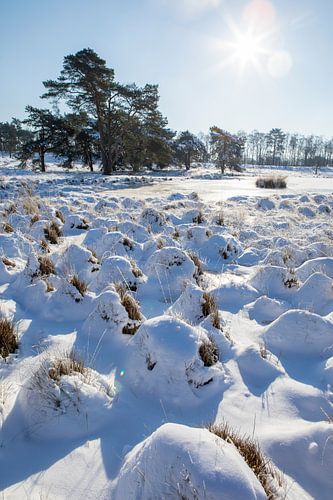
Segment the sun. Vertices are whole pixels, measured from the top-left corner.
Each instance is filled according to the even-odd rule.
[[[236,40],[232,44],[234,51],[234,57],[243,63],[255,63],[259,57],[263,50],[263,49],[260,43],[260,39],[256,37],[253,34],[249,33],[247,34],[238,34]]]
[[[263,36],[256,35],[250,31],[243,33],[245,32],[236,31],[234,34],[234,40],[229,43],[229,47],[233,61],[239,64],[239,65],[242,70],[247,66],[253,66],[259,69],[262,55],[266,53]]]

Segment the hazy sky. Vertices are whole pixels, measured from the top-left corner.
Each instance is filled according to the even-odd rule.
[[[12,116],[23,118],[26,104],[45,107],[47,103],[38,99],[43,90],[42,80],[58,77],[64,56],[90,46],[115,69],[118,80],[123,82],[158,83],[160,88],[162,112],[168,117],[170,127],[176,130],[206,131],[214,124],[231,131],[257,129],[266,131],[273,127],[281,127],[285,130],[333,136],[333,0],[73,0],[0,0],[0,121],[9,120]]]

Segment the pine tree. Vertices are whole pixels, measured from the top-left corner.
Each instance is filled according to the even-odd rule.
[[[223,175],[227,167],[231,170],[240,171],[244,144],[243,138],[233,135],[226,131],[219,128],[219,127],[214,126],[210,128],[210,136],[213,160],[214,159],[217,166],[221,169]]]
[[[123,85],[117,82],[114,77],[114,70],[106,66],[106,62],[97,55],[92,49],[88,48],[80,51],[73,55],[69,55],[64,58],[63,68],[57,80],[49,80],[43,83],[47,91],[42,97],[57,101],[64,99],[68,106],[75,112],[85,112],[90,119],[95,122],[98,135],[100,152],[103,166],[103,172],[110,175],[118,163],[123,161],[126,154],[125,148],[126,142],[131,142],[134,148],[141,150],[142,132],[144,124],[156,115],[158,111],[158,88],[154,85],[146,85],[142,88],[133,85]],[[127,140],[132,135],[132,140]],[[143,160],[138,159],[138,164]]]
[[[180,132],[175,142],[175,155],[178,160],[185,165],[186,170],[190,169],[192,161],[197,160],[207,155],[207,151],[204,143],[196,136],[188,131],[183,131],[185,132]]]

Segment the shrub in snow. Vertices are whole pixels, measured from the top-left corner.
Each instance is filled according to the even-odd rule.
[[[190,404],[194,402],[193,393],[216,380],[224,380],[224,372],[221,364],[217,362],[215,345],[211,350],[210,362],[206,367],[199,352],[200,346],[204,343],[210,341],[204,331],[195,329],[182,321],[168,316],[161,316],[145,321],[136,333],[131,344],[132,351],[127,372],[131,385],[140,391],[145,391],[167,400],[171,403],[177,404],[187,399]]]
[[[2,316],[0,316],[0,359],[6,359],[10,354],[14,353],[18,348],[18,343],[17,330],[15,325],[12,320]]]
[[[156,233],[161,232],[162,229],[166,222],[165,216],[162,213],[151,207],[149,208],[145,208],[142,212],[139,220],[141,225],[146,226],[144,227],[149,227],[152,232]]]
[[[165,247],[154,252],[148,261],[146,269],[148,277],[157,281],[157,285],[160,289],[160,293],[164,296],[166,300],[174,300],[184,289],[185,281],[192,281],[196,272],[196,268],[190,257],[183,251],[175,247]]]
[[[44,354],[41,362],[36,370],[20,391],[18,398],[18,406],[26,423],[28,432],[35,436],[48,439],[77,438],[94,432],[104,424],[109,414],[115,392],[113,383],[90,368],[86,368],[84,364],[72,351],[57,355],[50,355]]]
[[[164,498],[176,498],[192,500],[205,499],[210,500],[221,498],[228,500],[240,499],[257,500],[267,498],[264,490],[252,470],[247,465],[236,448],[232,443],[221,440],[206,429],[193,428],[177,424],[168,423],[161,426],[150,436],[132,450],[126,457],[117,479],[115,489],[112,496],[115,500],[128,500]]]
[[[300,310],[289,310],[283,314],[267,328],[264,333],[263,338],[269,349],[278,355],[283,355],[287,356],[291,355],[309,357],[320,357],[327,358],[331,356],[333,352],[333,323],[327,319],[315,314]]]
[[[277,175],[271,175],[269,176],[263,176],[256,179],[256,187],[262,188],[273,189],[285,189],[287,186],[286,178],[285,176]]]

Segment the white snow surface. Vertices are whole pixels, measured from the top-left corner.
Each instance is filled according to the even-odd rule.
[[[0,314],[15,323],[19,348],[5,359],[0,356],[0,490],[5,499],[89,499],[144,500],[173,498],[200,499],[256,499],[267,498],[262,486],[234,445],[209,432],[206,425],[227,422],[233,429],[256,440],[267,458],[284,474],[283,486],[276,490],[276,498],[331,500],[333,488],[333,179],[329,169],[317,176],[306,170],[287,171],[288,190],[263,190],[254,188],[257,170],[253,167],[240,176],[219,177],[215,171],[197,168],[185,176],[172,172],[140,176],[123,174],[105,178],[100,173],[64,172],[55,167],[45,174],[19,170],[14,160],[0,158]],[[54,361],[68,357],[70,352],[85,363],[85,369],[54,374]],[[58,242],[45,244],[46,230],[54,222],[60,231]],[[205,346],[210,352],[209,362],[203,355]],[[207,295],[213,298],[207,310]]]

